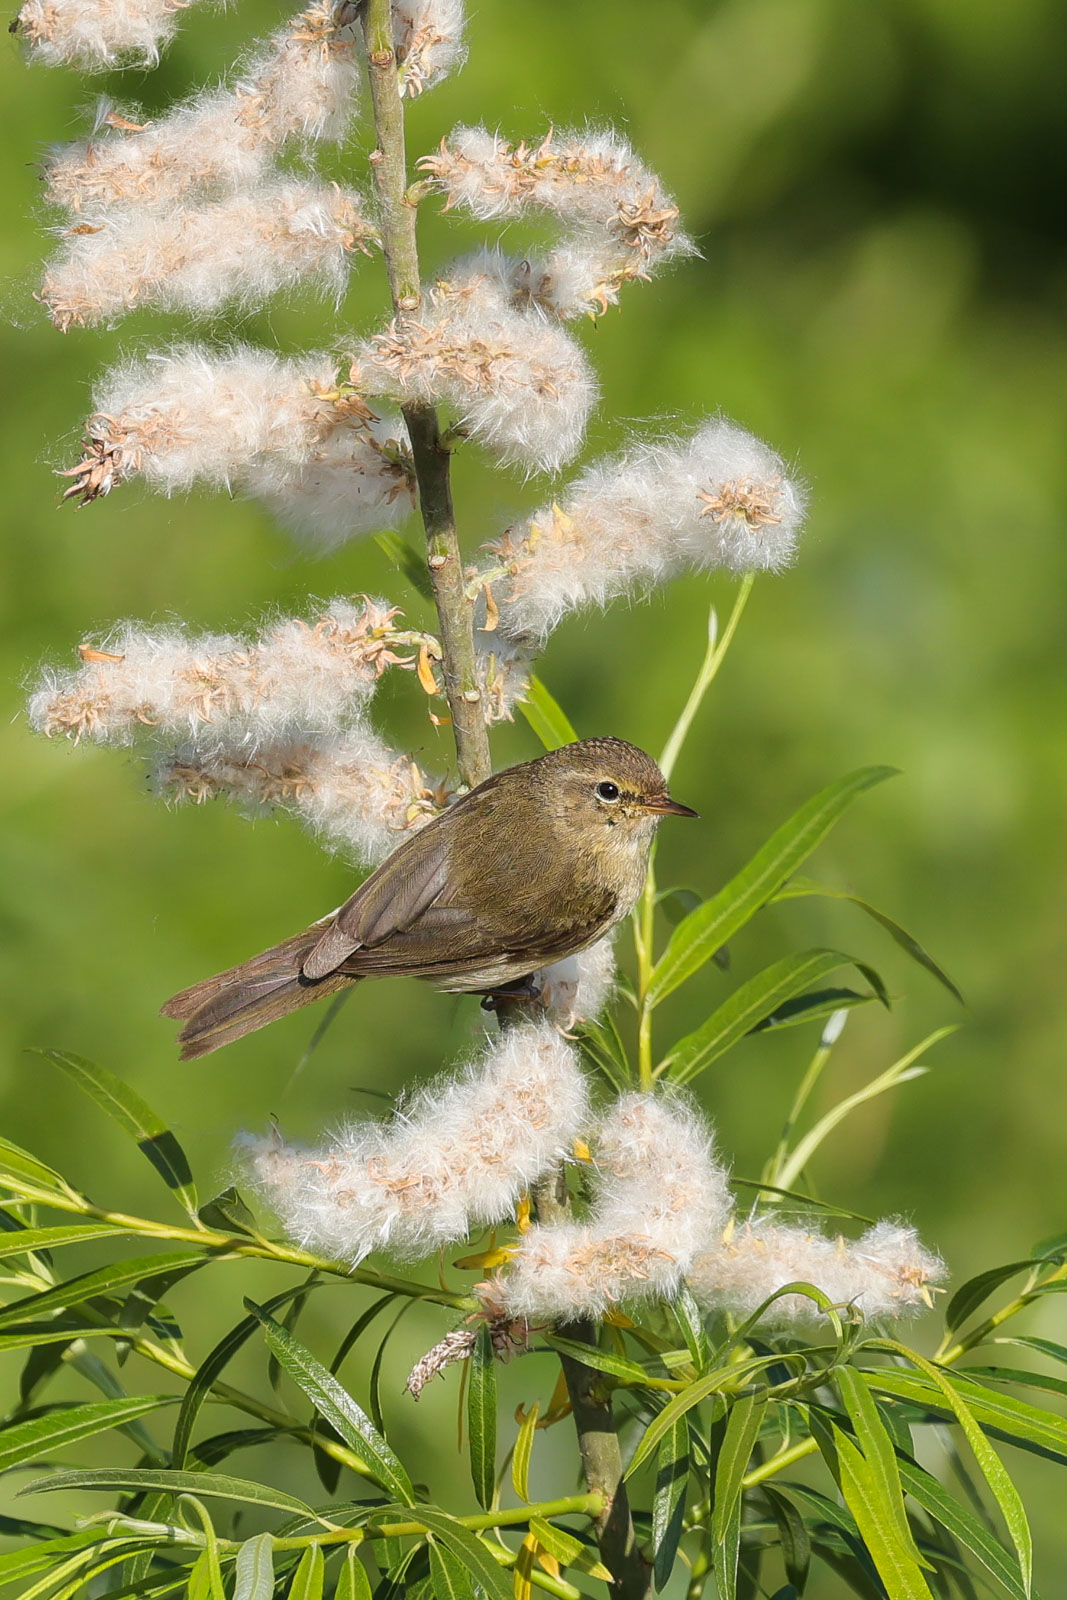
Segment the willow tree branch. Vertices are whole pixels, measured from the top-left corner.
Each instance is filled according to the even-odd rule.
[[[470,787],[490,776],[491,761],[473,637],[473,603],[466,598],[462,559],[453,510],[450,477],[450,452],[443,439],[436,410],[432,405],[411,403],[402,408],[410,437],[427,547],[427,561],[439,622],[445,688],[452,719],[460,779]],[[395,313],[402,315],[417,311],[422,301],[416,233],[417,210],[408,198],[403,100],[399,97],[390,0],[367,0],[362,16],[378,146],[371,157],[380,203],[381,234]]]
[[[573,1357],[561,1354],[560,1358],[576,1428],[584,1475],[589,1491],[603,1497],[603,1509],[592,1519],[601,1559],[613,1576],[612,1593],[616,1600],[644,1600],[650,1587],[651,1571],[637,1543],[626,1487],[623,1481],[624,1467],[610,1393],[605,1391],[603,1374]],[[571,1220],[572,1209],[562,1168],[534,1189],[538,1221],[549,1224]],[[585,1319],[560,1325],[557,1331],[569,1340],[597,1348],[596,1326]]]

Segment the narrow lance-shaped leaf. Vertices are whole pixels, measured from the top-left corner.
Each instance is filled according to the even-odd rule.
[[[652,1516],[652,1542],[654,1581],[657,1592],[664,1588],[672,1572],[682,1532],[690,1458],[688,1421],[684,1418],[674,1422],[659,1444]]]
[[[463,1525],[438,1508],[419,1504],[415,1510],[406,1514],[410,1519],[418,1522],[445,1544],[459,1559],[470,1573],[475,1583],[484,1593],[487,1600],[511,1600],[511,1584],[482,1542]],[[397,1508],[386,1508],[375,1512],[375,1519],[384,1522],[393,1520],[397,1514]]]
[[[512,1454],[512,1482],[515,1492],[519,1499],[526,1502],[530,1501],[529,1480],[529,1470],[538,1419],[540,1411],[540,1402],[535,1402],[524,1416],[519,1428]]]
[[[552,750],[577,741],[578,735],[564,712],[545,685],[537,676],[532,676],[524,698],[519,703],[519,708],[535,734],[541,741],[546,750]]]
[[[335,1590],[335,1600],[371,1600],[372,1592],[368,1577],[355,1545],[349,1547],[343,1559]]]
[[[172,1471],[163,1469],[111,1468],[68,1471],[29,1483],[20,1493],[31,1494],[75,1489],[126,1490],[141,1492],[154,1489],[169,1493],[188,1493],[267,1506],[317,1521],[321,1521],[307,1504],[294,1497],[252,1481],[217,1474]]]
[[[469,1571],[448,1546],[434,1541],[429,1547],[430,1586],[436,1600],[474,1600],[475,1590]]]
[[[835,1427],[833,1431],[839,1479],[843,1496],[858,1526],[865,1545],[886,1588],[890,1600],[931,1600],[931,1592],[909,1547],[903,1540],[896,1511],[885,1495],[883,1478],[842,1430]]]
[[[871,1392],[857,1372],[846,1364],[835,1369],[834,1381],[853,1428],[858,1446],[866,1462],[879,1505],[895,1522],[897,1543],[919,1567],[927,1565],[917,1548],[906,1515],[895,1449]]]
[[[901,949],[932,976],[961,1004],[965,1004],[962,993],[947,974],[924,947],[896,921],[859,896],[805,879],[797,878],[784,886],[775,896],[775,901],[815,896],[846,901],[856,906],[881,926]]]
[[[894,775],[894,768],[869,766],[844,777],[817,794],[789,819],[748,863],[718,894],[688,915],[673,932],[665,952],[653,971],[648,994],[649,1004],[656,1005],[695,972],[759,910],[817,846],[859,793]]]
[[[100,1295],[111,1295],[117,1290],[159,1274],[192,1269],[212,1258],[203,1251],[187,1250],[129,1259],[82,1275],[47,1290],[11,1303],[0,1311],[0,1327],[6,1327],[54,1310],[63,1309]]]
[[[408,1474],[385,1439],[358,1405],[333,1375],[297,1340],[260,1306],[246,1299],[246,1307],[263,1325],[268,1342],[281,1364],[326,1420],[365,1463],[369,1473],[392,1494],[409,1506],[414,1505],[414,1494]]]
[[[495,1482],[497,1390],[492,1335],[487,1323],[479,1328],[471,1354],[467,1398],[468,1438],[472,1480],[479,1504],[486,1510],[492,1505]]]
[[[837,951],[814,949],[784,958],[768,967],[743,984],[697,1029],[676,1044],[659,1070],[676,1082],[688,1082],[752,1031],[785,1002],[799,995],[843,965],[857,965],[870,980],[876,977],[868,967]],[[880,978],[876,986],[881,991],[878,998],[885,998]]]
[[[273,1541],[270,1534],[263,1533],[246,1540],[237,1552],[233,1596],[233,1600],[271,1600],[274,1588]]]
[[[1022,1584],[1017,1561],[977,1518],[949,1493],[939,1481],[915,1463],[902,1459],[898,1463],[902,1484],[908,1495],[973,1555],[1015,1600],[1026,1600],[1026,1592]]]
[[[30,1461],[111,1428],[116,1428],[163,1407],[177,1403],[177,1396],[148,1395],[93,1402],[53,1411],[0,1430],[0,1473],[22,1462]]]
[[[24,1229],[0,1235],[0,1258],[58,1248],[69,1244],[84,1243],[100,1237],[110,1236],[122,1231],[113,1223],[76,1224]]]
[[[195,1220],[197,1216],[197,1197],[187,1157],[172,1131],[131,1087],[115,1075],[80,1056],[46,1047],[35,1052],[59,1067],[125,1131],[132,1136],[141,1150],[187,1213]]]
[[[716,1467],[712,1524],[714,1569],[721,1600],[735,1600],[740,1538],[742,1484],[760,1428],[766,1404],[766,1395],[739,1395],[730,1409]]]

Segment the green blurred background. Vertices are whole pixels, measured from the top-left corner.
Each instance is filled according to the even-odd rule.
[[[664,877],[709,893],[814,789],[859,763],[892,762],[903,775],[862,800],[812,864],[817,877],[864,894],[921,936],[970,1000],[965,1014],[854,910],[810,900],[762,915],[735,943],[732,980],[714,968],[662,1010],[664,1035],[691,1026],[736,980],[800,943],[834,943],[881,965],[898,997],[891,1013],[853,1017],[824,1090],[827,1101],[858,1085],[940,1022],[964,1024],[931,1058],[932,1075],[865,1109],[818,1159],[821,1192],[862,1212],[908,1214],[962,1276],[1020,1254],[1064,1225],[1064,926],[1064,452],[1067,281],[1057,196],[1064,176],[1066,11],[1052,0],[757,0],[515,4],[478,0],[467,69],[411,109],[410,150],[425,152],[457,121],[485,121],[515,136],[592,119],[617,122],[677,194],[704,256],[625,294],[622,309],[582,332],[604,381],[589,453],[616,446],[634,419],[694,420],[720,408],[797,460],[813,488],[812,516],[793,572],[759,581],[737,642],[676,775],[675,792],[703,812],[695,831],[663,830]],[[24,681],[42,658],[65,663],[84,634],[117,618],[181,616],[207,628],[239,627],[306,597],[367,590],[409,600],[372,542],[311,563],[252,506],[208,496],[165,502],[130,487],[80,513],[58,508],[54,468],[72,463],[93,377],[120,354],[187,334],[182,320],[139,314],[116,331],[54,333],[31,298],[43,243],[35,161],[46,143],[75,137],[97,90],[153,109],[218,73],[285,10],[263,3],[191,12],[159,72],[93,80],[24,66],[14,40],[3,51],[3,359],[2,756],[0,871],[4,1130],[113,1205],[166,1206],[136,1154],[25,1046],[42,1043],[82,1052],[128,1077],[178,1129],[207,1193],[229,1180],[232,1135],[276,1115],[297,1138],[439,1069],[481,1027],[477,1007],[404,984],[369,986],[342,1015],[305,1073],[292,1077],[317,1018],[305,1013],[204,1062],[180,1067],[158,1004],[175,989],[288,933],[347,894],[353,874],[284,819],[251,825],[223,804],[171,813],[149,798],[137,756],[33,739],[21,715]],[[549,645],[542,674],[583,735],[611,731],[657,750],[696,668],[709,600],[728,609],[733,585],[692,578],[635,605],[568,620]],[[757,1174],[814,1038],[810,1028],[748,1042],[702,1079],[702,1094],[740,1175]],[[291,349],[320,347],[382,318],[385,287],[380,263],[364,264],[340,313],[308,299],[210,328]],[[387,1411],[410,1446],[429,1440],[443,1495],[458,1469],[447,1434],[454,1387],[439,1385],[416,1412],[398,1393],[409,1363],[445,1327],[419,1312],[403,1323],[387,1367]],[[456,464],[457,499],[468,550],[545,497],[545,485],[499,474],[473,449]],[[245,1268],[195,1277],[174,1297],[195,1357],[240,1314],[239,1294],[283,1286],[275,1276]],[[1051,1470],[1012,1459],[1038,1510],[1038,1580],[1047,1595],[1067,1595],[1067,1538]],[[447,768],[450,752],[411,679],[397,674],[379,700],[384,724],[432,771]],[[308,1314],[303,1331],[315,1348],[331,1348],[364,1296],[332,1288]],[[424,262],[431,267],[484,234],[425,211]],[[514,1400],[548,1396],[549,1362],[512,1368]],[[495,737],[498,764],[537,752],[522,720]],[[545,1444],[544,1490],[570,1448],[560,1429]],[[365,127],[335,169],[362,172]],[[1051,1299],[1040,1329],[1063,1339],[1062,1312]],[[131,1448],[112,1439],[84,1449],[82,1460]]]

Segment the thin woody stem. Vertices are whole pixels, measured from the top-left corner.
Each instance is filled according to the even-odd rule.
[[[408,404],[402,408],[410,437],[427,547],[427,564],[439,621],[445,689],[451,714],[460,779],[470,787],[490,776],[491,760],[473,638],[473,602],[466,597],[462,559],[453,510],[450,479],[450,451],[442,436],[436,409],[430,404]],[[408,196],[403,102],[398,91],[390,0],[367,0],[363,20],[377,143],[371,158],[379,196],[381,233],[394,308],[398,315],[416,313],[422,303],[416,233],[417,210]]]
[[[624,1466],[610,1395],[604,1391],[601,1373],[562,1353],[560,1358],[577,1431],[585,1479],[590,1491],[604,1497],[601,1511],[592,1519],[602,1561],[613,1575],[612,1594],[619,1600],[643,1600],[649,1589],[651,1573],[638,1545],[623,1477]],[[535,1188],[538,1221],[548,1224],[569,1220],[572,1213],[562,1169]],[[559,1325],[559,1334],[573,1341],[597,1347],[595,1324],[585,1320]]]

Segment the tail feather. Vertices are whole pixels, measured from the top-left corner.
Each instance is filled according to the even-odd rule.
[[[314,981],[302,976],[302,961],[319,939],[322,930],[312,928],[242,964],[188,988],[171,998],[162,1009],[162,1014],[185,1022],[179,1036],[182,1060],[195,1059],[358,980],[351,974],[336,971]]]

